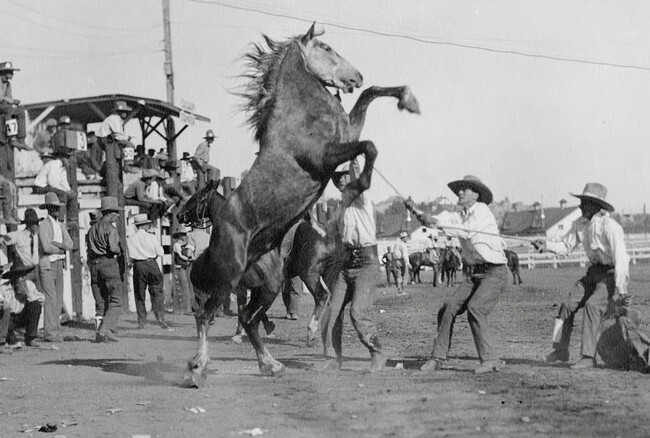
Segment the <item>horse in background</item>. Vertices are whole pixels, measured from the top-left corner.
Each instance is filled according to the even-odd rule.
[[[518,254],[516,252],[506,249],[505,253],[507,260],[507,265],[511,272],[513,276],[513,285],[520,285],[523,283],[520,274],[520,266]]]
[[[430,266],[433,270],[433,287],[437,287],[438,283],[440,258],[436,248],[432,248],[422,252],[414,252],[409,255],[409,260],[411,267],[410,271],[409,271],[411,283],[414,284],[417,278],[417,282],[421,284],[420,271],[423,266]]]
[[[453,286],[457,276],[457,271],[459,271],[462,265],[462,261],[457,252],[451,248],[448,247],[443,250],[441,260],[441,282],[446,282],[447,287]]]
[[[377,149],[371,141],[359,141],[368,106],[377,97],[387,96],[398,98],[398,108],[419,113],[418,103],[408,87],[372,87],[363,91],[350,113],[346,113],[338,97],[332,94],[328,86],[349,94],[363,85],[362,75],[328,45],[316,38],[321,34],[313,24],[306,34],[278,42],[264,35],[266,46],[256,44],[246,58],[249,70],[244,76],[251,80],[242,95],[247,100],[243,108],[250,113],[248,121],[259,144],[259,152],[251,168],[235,191],[223,202],[212,202],[209,208],[213,224],[209,248],[194,263],[190,280],[199,292],[196,297],[198,310],[195,314],[199,341],[197,354],[187,364],[191,374],[183,385],[199,387],[204,385],[209,360],[208,341],[209,322],[219,306],[242,281],[254,277],[261,282],[260,292],[253,295],[239,317],[256,352],[260,371],[264,375],[280,375],[286,367],[272,357],[258,333],[260,317],[271,306],[284,281],[284,262],[280,254],[280,245],[287,232],[307,213],[322,194],[338,166],[361,155],[366,159],[359,178],[367,188],[370,184]],[[268,262],[263,264],[255,263],[267,254]]]

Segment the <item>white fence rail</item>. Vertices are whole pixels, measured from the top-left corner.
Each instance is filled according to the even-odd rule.
[[[543,254],[531,253],[518,253],[520,266],[530,269],[538,267],[549,267],[556,268],[560,266],[578,265],[584,268],[588,262],[588,260],[584,252],[575,252],[567,256],[559,256],[547,253]],[[631,263],[634,264],[641,260],[646,260],[650,259],[650,246],[648,247],[638,247],[628,248],[628,254],[630,255]]]

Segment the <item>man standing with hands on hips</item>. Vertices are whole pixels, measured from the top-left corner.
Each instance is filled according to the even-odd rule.
[[[457,288],[438,313],[438,334],[435,340],[431,359],[422,366],[421,370],[425,371],[442,369],[446,360],[456,317],[467,310],[469,323],[481,364],[475,371],[475,375],[496,372],[501,363],[494,348],[494,333],[488,322],[488,318],[506,288],[508,277],[507,261],[505,253],[505,243],[499,235],[499,231],[495,217],[488,207],[494,198],[490,189],[476,177],[471,175],[451,182],[447,185],[458,197],[458,205],[461,209],[451,212],[444,212],[436,216],[426,216],[416,211],[411,201],[406,201],[406,207],[413,212],[423,224],[436,226],[444,230],[447,235],[458,238],[468,265],[472,266],[472,275]]]
[[[570,194],[580,199],[580,209],[583,215],[575,221],[570,230],[561,242],[540,240],[532,243],[539,252],[547,251],[560,255],[565,255],[571,252],[581,243],[590,262],[586,274],[565,291],[553,333],[553,351],[545,358],[548,363],[559,361],[567,362],[569,358],[569,345],[575,315],[579,309],[584,307],[581,350],[582,359],[570,368],[575,369],[586,369],[595,367],[599,327],[604,314],[610,304],[619,303],[626,306],[628,301],[627,286],[629,279],[629,257],[626,250],[623,228],[609,215],[615,208],[605,200],[607,188],[600,183],[587,183],[582,194]]]

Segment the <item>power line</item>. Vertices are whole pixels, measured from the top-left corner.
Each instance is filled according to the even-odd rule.
[[[66,19],[54,15],[48,14],[44,12],[24,5],[11,0],[4,0],[8,3],[13,5],[40,15],[67,23],[89,28],[95,29],[99,29],[115,31],[146,31],[161,26],[161,24],[153,25],[149,27],[134,28],[130,28],[110,27],[84,23]]]
[[[471,44],[461,43],[451,41],[437,40],[432,37],[423,37],[406,34],[400,34],[391,32],[359,27],[331,22],[323,20],[319,20],[320,23],[337,28],[362,32],[382,36],[400,38],[431,45],[441,45],[483,51],[491,53],[507,54],[526,57],[545,59],[556,61],[577,63],[647,71],[650,71],[650,66],[644,66],[585,59],[520,51],[520,50],[501,49]],[[282,13],[272,12],[250,7],[238,6],[215,0],[188,0],[192,2],[216,5],[242,11],[258,13],[264,15],[289,19],[309,23],[313,23],[314,19],[306,19]]]

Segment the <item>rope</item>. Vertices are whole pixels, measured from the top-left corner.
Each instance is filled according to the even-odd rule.
[[[521,237],[488,232],[484,231],[467,229],[459,227],[447,226],[440,227],[436,226],[435,228],[438,228],[444,231],[445,229],[452,230],[465,231],[469,233],[475,233],[487,235],[509,239],[523,241],[529,243],[531,243],[539,239]],[[406,201],[409,199],[402,195],[386,177],[374,166],[374,172],[378,174],[393,190],[397,195],[399,197]]]

